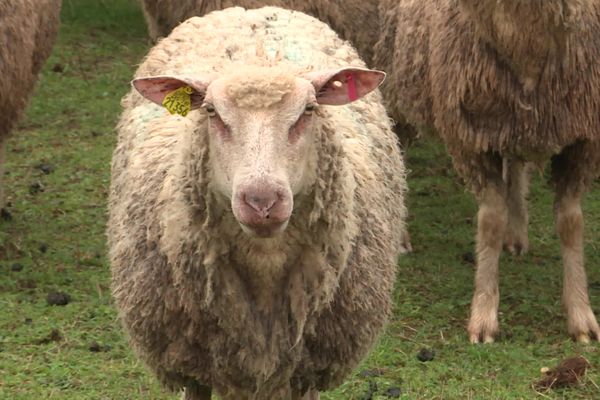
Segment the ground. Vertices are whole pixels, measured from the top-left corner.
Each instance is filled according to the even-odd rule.
[[[120,111],[119,99],[127,92],[133,71],[149,47],[142,15],[135,0],[64,0],[63,23],[57,44],[42,74],[28,111],[9,143],[5,182],[12,220],[0,219],[0,399],[178,399],[177,395],[164,391],[133,355],[119,325],[110,295],[105,239],[106,205],[111,151],[115,144],[114,127]],[[417,141],[408,151],[410,228],[414,252],[399,259],[394,315],[386,332],[368,358],[340,388],[321,396],[326,400],[406,398],[411,399],[509,399],[552,398],[585,399],[600,398],[600,346],[575,344],[567,337],[565,318],[560,304],[561,272],[559,246],[552,222],[552,198],[543,172],[535,173],[531,197],[531,253],[521,257],[502,256],[501,265],[501,336],[495,345],[469,345],[465,329],[472,294],[475,202],[456,177],[442,146],[433,139]],[[585,197],[586,251],[591,303],[600,310],[600,183]],[[582,354],[592,365],[580,386],[538,394],[532,387],[543,367],[552,367],[564,358]],[[47,305],[50,292],[65,292],[70,298],[54,293],[51,299],[68,305]]]

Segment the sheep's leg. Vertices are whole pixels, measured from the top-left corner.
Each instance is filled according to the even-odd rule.
[[[556,225],[561,243],[564,272],[563,279],[563,303],[567,311],[568,331],[579,342],[589,342],[590,337],[600,339],[600,329],[590,305],[588,295],[586,274],[584,266],[583,253],[583,217],[580,203],[581,199],[581,193],[565,193],[559,192],[556,197],[555,208]]]
[[[529,247],[528,236],[528,214],[526,197],[528,192],[529,176],[525,162],[516,160],[509,163],[508,170],[507,194],[508,220],[507,229],[504,238],[504,249],[510,253],[516,255],[520,255],[526,253]]]
[[[579,142],[566,148],[557,156],[552,159],[552,180],[555,187],[555,212],[556,226],[560,240],[563,262],[563,303],[567,313],[568,331],[577,340],[581,342],[587,342],[592,338],[600,339],[600,329],[590,305],[587,288],[587,281],[584,266],[583,243],[583,228],[584,224],[581,206],[581,198],[584,191],[589,185],[600,167],[600,142]]]
[[[506,229],[508,217],[508,213],[505,194],[507,189],[503,183],[498,182],[494,184],[488,184],[479,194],[480,203],[478,214],[477,253],[477,268],[475,280],[475,290],[472,302],[471,313],[468,329],[469,338],[472,343],[478,343],[482,341],[486,343],[493,342],[499,326],[497,317],[499,301],[498,277],[499,257],[502,250],[503,239]]]
[[[292,400],[318,400],[320,399],[320,395],[317,389],[310,389],[305,393],[303,394],[297,391],[293,391],[292,396]]]
[[[211,400],[212,391],[210,387],[204,386],[194,382],[186,385],[184,393],[181,400]]]

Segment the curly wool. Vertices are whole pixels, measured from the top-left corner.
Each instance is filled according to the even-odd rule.
[[[293,78],[288,75],[284,74],[277,76],[272,76],[271,80],[265,82],[264,80],[258,82],[254,81],[254,76],[261,75],[262,69],[250,66],[234,74],[234,80],[236,84],[230,85],[227,90],[228,97],[233,99],[237,107],[244,108],[268,108],[281,101],[285,95],[290,93],[294,84]]]
[[[244,234],[232,214],[228,201],[211,190],[211,164],[205,111],[193,111],[185,118],[169,115],[133,91],[123,99],[124,111],[119,124],[119,142],[113,157],[108,234],[113,276],[113,294],[133,347],[164,384],[176,390],[193,381],[212,387],[225,399],[275,399],[288,397],[291,390],[326,389],[339,384],[370,348],[388,317],[397,255],[406,214],[403,197],[406,187],[401,157],[378,92],[344,107],[323,107],[316,116],[314,136],[318,168],[314,185],[294,199],[294,213],[284,234],[274,239],[256,239]],[[135,76],[166,74],[220,74],[238,63],[258,66],[275,63],[273,69],[301,74],[308,70],[364,65],[351,47],[339,39],[326,25],[302,14],[273,8],[251,11],[235,8],[186,21],[152,49]],[[261,275],[266,270],[278,272],[277,286]]]
[[[350,41],[357,48],[361,58],[369,64],[373,56],[373,47],[378,39],[379,23],[377,5],[379,1],[371,0],[212,0],[141,0],[142,5],[148,28],[150,37],[154,40],[167,36],[175,26],[193,16],[202,16],[210,12],[234,6],[238,6],[248,9],[254,9],[266,6],[274,6],[303,12],[318,18],[329,25],[343,38]]]
[[[477,192],[485,178],[484,168],[473,168],[484,163],[477,156],[488,152],[539,162],[580,140],[598,148],[600,116],[600,70],[597,66],[600,48],[594,44],[600,36],[600,4],[592,1],[560,1],[384,0],[380,6],[383,23],[383,32],[376,46],[374,65],[389,72],[389,79],[381,87],[395,120],[405,118],[422,130],[437,132],[445,142],[459,172]],[[582,186],[587,185],[596,168],[591,168],[582,178]],[[517,19],[501,20],[502,15],[519,15]],[[591,159],[592,165],[600,162]]]

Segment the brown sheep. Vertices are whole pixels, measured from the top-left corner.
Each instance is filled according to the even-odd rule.
[[[124,111],[118,127],[119,142],[113,156],[108,232],[115,301],[134,348],[164,384],[173,389],[185,387],[186,399],[206,400],[213,389],[224,399],[318,399],[318,392],[338,385],[370,349],[390,313],[391,294],[406,212],[402,201],[406,187],[402,159],[378,92],[367,94],[378,86],[384,73],[365,69],[355,50],[321,22],[302,13],[269,7],[258,10],[231,8],[187,20],[153,48],[136,73],[135,86],[144,97],[133,91],[123,99]],[[172,105],[187,117],[169,115],[159,104]]]
[[[4,155],[7,138],[19,118],[23,114],[41,68],[50,54],[58,30],[61,5],[61,0],[2,0],[0,4],[0,210],[4,205],[4,200],[2,183]]]
[[[600,330],[589,302],[583,259],[583,218],[580,204],[582,195],[600,169],[600,45],[600,3],[595,1],[566,0],[383,0],[380,9],[385,10],[382,35],[375,49],[375,66],[390,72],[388,99],[393,114],[405,115],[412,124],[440,135],[452,157],[455,168],[475,194],[479,203],[477,243],[477,272],[468,332],[471,342],[492,342],[498,330],[498,261],[503,246],[512,253],[520,254],[528,249],[526,195],[528,183],[527,170],[529,163],[541,165],[550,159],[555,197],[555,218],[562,249],[564,268],[563,302],[567,312],[568,330],[579,342],[600,337]]]

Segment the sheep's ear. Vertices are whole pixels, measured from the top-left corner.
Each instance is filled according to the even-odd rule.
[[[385,73],[381,71],[358,68],[344,68],[337,70],[328,70],[311,72],[305,77],[312,83],[315,88],[317,102],[320,104],[331,105],[344,105],[359,99],[377,88],[383,81],[385,77]]]
[[[205,81],[195,77],[183,76],[153,76],[134,79],[132,82],[133,87],[145,98],[159,105],[164,105],[163,102],[167,96],[173,93],[178,89],[185,88],[186,93],[190,95],[190,103],[191,109],[197,109],[202,105],[205,96],[209,81]]]

